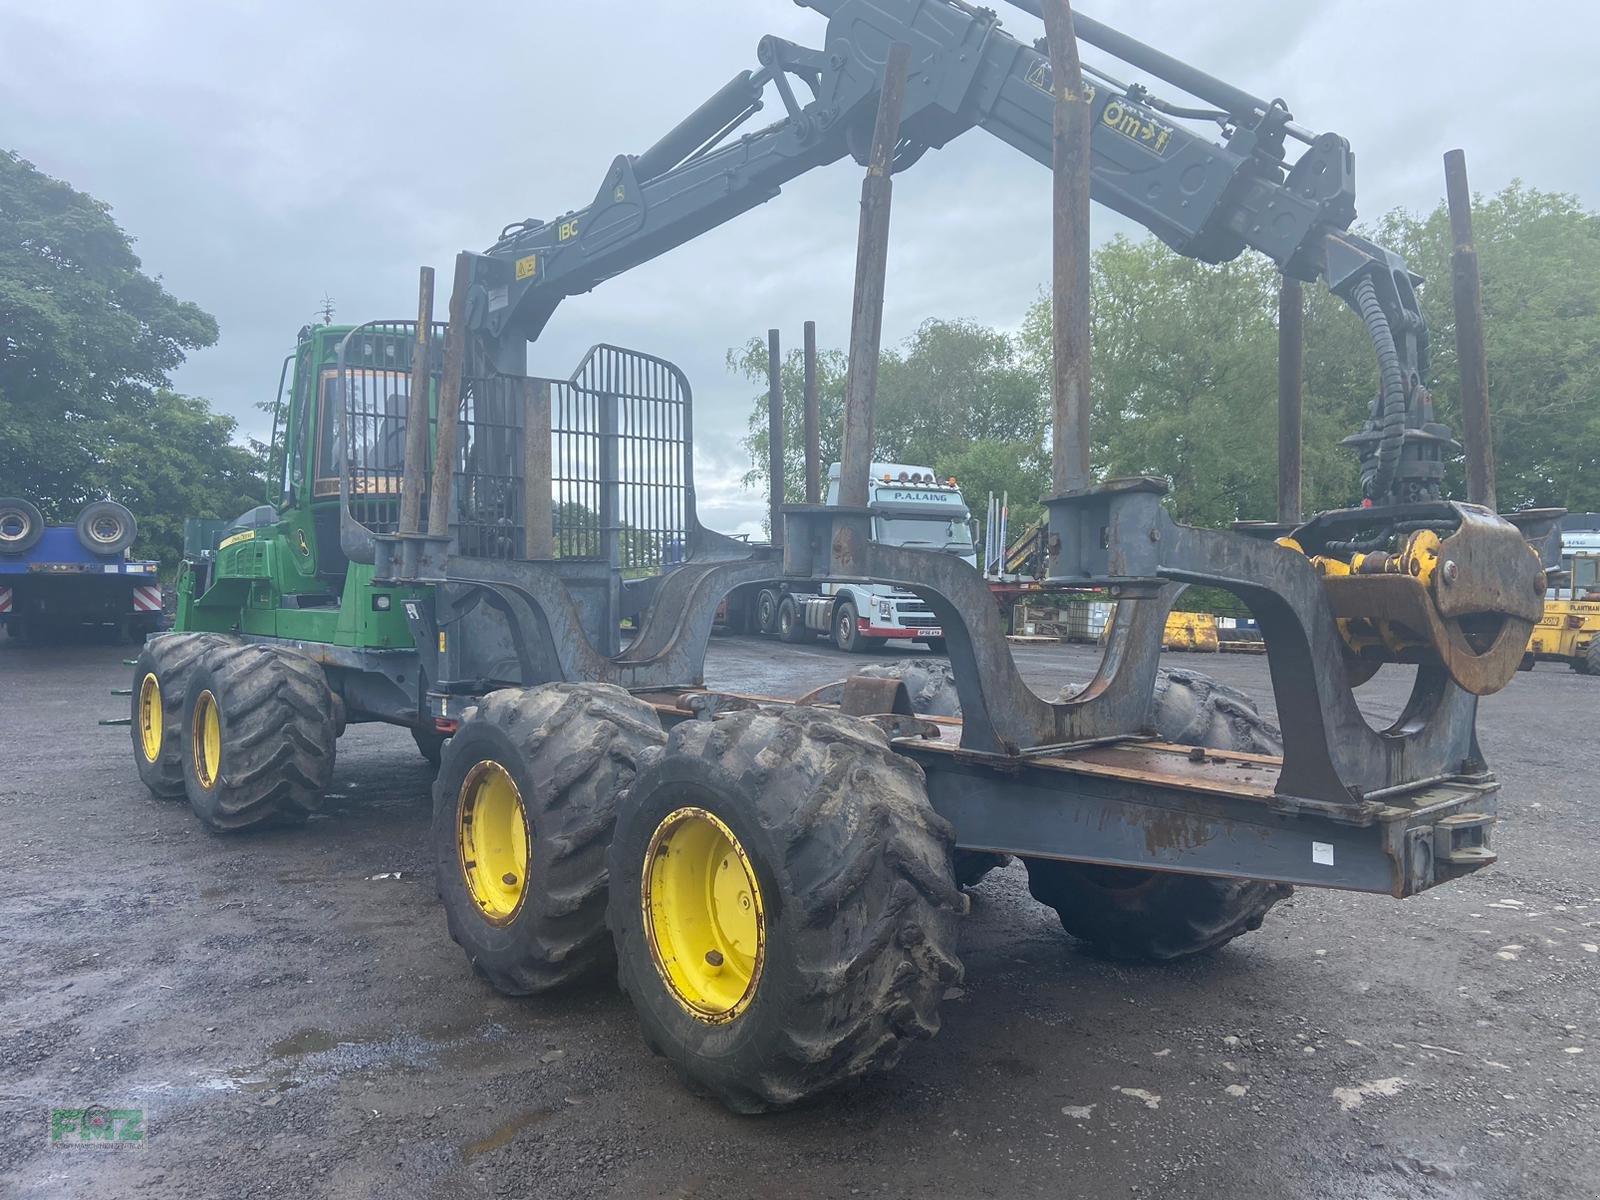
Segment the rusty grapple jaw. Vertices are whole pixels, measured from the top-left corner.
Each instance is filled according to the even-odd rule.
[[[1518,669],[1532,630],[1543,614],[1547,564],[1554,564],[1550,542],[1560,514],[1549,509],[1503,517],[1477,505],[1441,502],[1409,508],[1404,520],[1386,520],[1383,511],[1370,509],[1323,514],[1280,543],[1307,554],[1318,572],[1345,643],[1346,660],[1354,682],[1362,682],[1388,661],[1442,666],[1461,688],[1478,696],[1503,689]]]

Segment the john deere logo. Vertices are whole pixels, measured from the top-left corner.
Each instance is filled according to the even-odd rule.
[[[309,557],[311,552],[306,534],[303,529],[296,532],[296,544],[298,552],[303,556]]]

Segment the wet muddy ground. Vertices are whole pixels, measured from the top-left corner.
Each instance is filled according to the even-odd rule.
[[[127,731],[93,723],[125,712],[124,648],[0,648],[0,1197],[40,1197],[778,1197],[1589,1197],[1600,1195],[1600,846],[1600,682],[1545,665],[1484,704],[1481,739],[1503,782],[1498,866],[1410,901],[1304,891],[1218,956],[1169,968],[1126,967],[1086,954],[1028,894],[1020,867],[994,873],[977,889],[961,946],[967,974],[936,1041],[913,1048],[897,1071],[798,1112],[743,1119],[687,1095],[640,1041],[629,1005],[606,983],[553,1000],[507,1000],[474,979],[436,909],[427,846],[430,775],[403,731],[357,727],[344,736],[329,810],[304,829],[228,838],[203,833],[184,805],[153,801],[134,776]],[[719,638],[707,669],[712,685],[791,696],[842,674],[850,661],[828,649]],[[143,1145],[51,1147],[50,1110],[91,1105],[144,1112]],[[1017,659],[1041,691],[1087,677],[1095,658],[1088,648],[1024,646]],[[1169,657],[1270,698],[1263,659]],[[1362,692],[1374,715],[1394,716],[1405,698],[1404,674],[1389,668]]]

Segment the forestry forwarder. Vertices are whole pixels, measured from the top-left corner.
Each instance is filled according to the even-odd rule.
[[[1497,787],[1475,740],[1476,699],[1511,679],[1543,600],[1553,515],[1502,516],[1439,495],[1449,438],[1423,388],[1428,342],[1410,274],[1396,257],[1353,233],[1353,156],[1341,137],[1307,132],[1288,113],[1081,17],[1078,36],[1197,99],[1193,108],[1093,73],[1092,195],[1193,257],[1219,263],[1254,248],[1296,279],[1324,279],[1367,323],[1381,371],[1372,419],[1351,441],[1363,461],[1364,505],[1267,531],[1203,531],[1173,522],[1156,479],[1113,480],[1048,498],[1052,583],[1112,590],[1120,612],[1096,680],[1060,701],[1042,700],[1020,679],[981,574],[952,554],[875,544],[867,508],[795,505],[774,516],[775,547],[753,548],[705,530],[695,517],[688,384],[664,361],[598,346],[570,379],[527,378],[526,353],[560,302],[764,203],[790,178],[853,154],[886,207],[887,174],[976,126],[1049,163],[1053,106],[1047,57],[961,0],[809,0],[830,19],[823,49],[763,38],[758,72],[742,72],[643,155],[617,157],[587,209],[509,226],[488,252],[458,257],[449,327],[399,322],[353,328],[332,355],[301,344],[285,429],[288,502],[251,513],[226,535],[209,569],[185,571],[177,635],[151,640],[134,676],[134,742],[142,774],[159,793],[183,789],[206,821],[223,829],[311,811],[330,776],[336,735],[347,721],[393,721],[444,743],[433,834],[449,928],[481,975],[506,992],[540,992],[615,961],[650,1043],[695,1084],[741,1112],[781,1106],[897,1060],[906,1042],[936,1032],[941,995],[958,974],[956,855],[1015,854],[1068,929],[1116,954],[1168,958],[1212,948],[1249,929],[1295,884],[1407,896],[1489,864]],[[852,678],[833,708],[706,691],[703,657],[718,602],[740,583],[778,578],[814,585],[868,580],[923,596],[944,632],[963,719],[914,716],[902,681]],[[1175,593],[1188,582],[1233,590],[1261,620],[1283,732],[1281,744],[1244,699],[1182,672],[1157,680],[1161,632]],[[1419,663],[1411,702],[1396,726],[1374,731],[1354,704],[1353,685],[1393,660]],[[852,431],[870,428],[870,389],[848,403],[844,462],[866,462]],[[770,85],[783,105],[774,123],[737,137]],[[909,83],[884,83],[909,46]]]

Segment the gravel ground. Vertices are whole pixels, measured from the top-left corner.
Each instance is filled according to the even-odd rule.
[[[329,811],[304,829],[232,838],[203,833],[182,803],[155,802],[136,782],[126,729],[97,728],[95,719],[125,714],[123,649],[19,649],[0,642],[0,1112],[0,1197],[718,1197],[1474,1197],[1600,1196],[1600,819],[1587,791],[1600,768],[1595,732],[1600,682],[1544,665],[1483,705],[1481,739],[1504,784],[1498,866],[1410,901],[1307,891],[1274,910],[1263,929],[1206,960],[1162,968],[1126,967],[1087,954],[1028,895],[1020,867],[994,873],[977,889],[961,946],[967,974],[935,1042],[913,1048],[896,1072],[799,1111],[752,1120],[689,1097],[639,1039],[630,1006],[610,986],[539,1002],[502,999],[472,977],[437,911],[425,844],[431,778],[403,731],[356,727],[343,738]],[[830,650],[728,638],[712,645],[711,685],[791,695],[843,674],[848,661]],[[48,1110],[92,1104],[145,1110],[149,1141],[141,1147],[50,1147]],[[1025,646],[1017,658],[1041,691],[1088,676],[1094,657],[1086,648]],[[1267,698],[1263,659],[1173,657]],[[1362,694],[1373,715],[1394,716],[1405,698],[1405,673],[1389,667]]]

